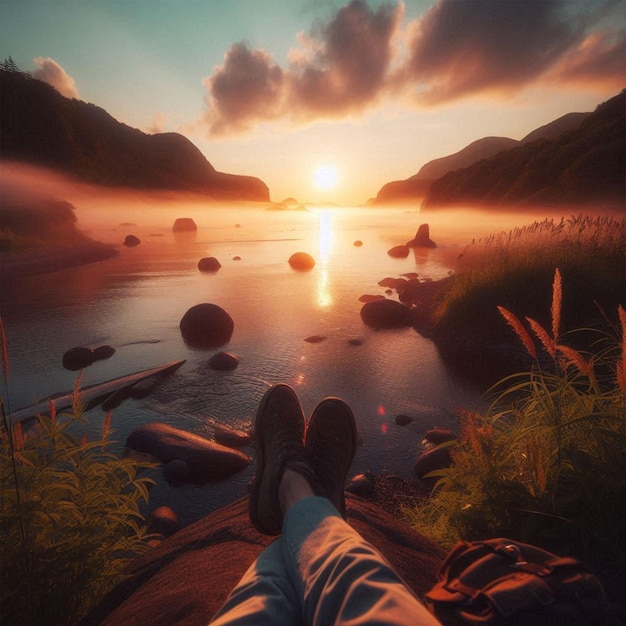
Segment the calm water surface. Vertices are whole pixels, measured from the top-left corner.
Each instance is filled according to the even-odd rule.
[[[88,385],[177,359],[187,359],[186,364],[147,399],[127,401],[112,413],[119,450],[134,427],[157,420],[210,437],[215,423],[242,429],[249,428],[260,398],[270,384],[283,381],[295,387],[307,415],[324,396],[337,395],[349,402],[357,418],[361,440],[352,472],[394,473],[410,477],[423,433],[432,426],[456,427],[455,409],[480,407],[480,391],[455,378],[443,365],[432,342],[410,329],[375,332],[361,323],[359,295],[385,293],[377,281],[415,271],[423,280],[445,277],[468,239],[464,230],[430,231],[440,247],[415,251],[406,259],[391,259],[385,251],[412,238],[423,218],[417,211],[341,209],[290,211],[174,208],[157,213],[135,209],[109,216],[116,226],[91,225],[94,237],[119,244],[129,232],[140,237],[142,244],[136,248],[120,248],[120,256],[108,261],[30,279],[2,294],[2,313],[8,337],[10,362],[9,383],[11,409],[21,408],[54,393],[71,389],[77,374],[61,368],[62,353],[74,346],[112,345],[117,351],[111,359],[95,363],[83,372],[83,384]],[[233,317],[236,326],[230,343],[224,349],[237,354],[241,365],[233,372],[214,372],[206,364],[214,352],[189,349],[180,336],[179,321],[190,307],[201,302],[217,303]],[[150,509],[168,502],[187,523],[246,493],[247,485],[255,470],[253,466],[231,478],[203,486],[168,487],[155,471],[158,482],[151,495]],[[296,251],[309,252],[318,261],[314,269],[305,273],[293,271],[286,261]],[[200,226],[197,234],[176,238],[170,229],[175,217],[192,216]],[[203,256],[216,256],[223,266],[216,274],[199,273],[196,262]],[[101,428],[103,413],[98,407],[87,414],[94,433]],[[407,427],[398,427],[393,419],[401,412],[416,418]],[[303,341],[312,334],[327,337],[320,344]],[[360,347],[348,344],[354,337],[363,341]]]

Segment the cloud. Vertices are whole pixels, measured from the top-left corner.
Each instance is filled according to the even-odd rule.
[[[203,84],[209,88],[210,96],[207,101],[210,109],[207,117],[213,132],[218,133],[228,130],[244,130],[260,119],[272,119],[278,115],[283,97],[284,74],[280,67],[275,64],[269,54],[261,50],[251,50],[242,42],[231,45],[225,56],[225,62],[215,69],[212,75],[204,80]]]
[[[79,98],[79,93],[75,85],[74,79],[66,73],[63,67],[51,58],[36,57],[32,60],[39,69],[35,70],[32,74],[34,78],[41,80],[50,84],[62,95],[69,98]]]
[[[480,94],[509,96],[533,84],[546,83],[558,87],[568,83],[595,82],[607,87],[624,83],[625,30],[607,31],[607,25],[624,22],[619,3],[612,0],[585,2],[510,0],[439,0],[420,18],[404,24],[404,5],[386,3],[373,10],[365,0],[352,0],[327,21],[297,35],[297,44],[289,53],[286,68],[281,68],[267,51],[249,48],[245,43],[232,44],[223,61],[203,83],[209,90],[205,120],[214,134],[246,130],[259,123],[281,118],[296,122],[343,117],[364,112],[386,98],[401,99],[415,107],[440,105]]]
[[[626,31],[616,32],[596,32],[591,34],[582,41],[578,47],[565,57],[554,67],[552,74],[555,80],[587,84],[595,84],[606,85],[617,90],[626,87],[626,65],[624,61],[626,57]]]
[[[147,129],[147,133],[154,134],[163,133],[165,129],[166,125],[169,121],[169,116],[161,111],[157,111],[154,116],[152,122]]]

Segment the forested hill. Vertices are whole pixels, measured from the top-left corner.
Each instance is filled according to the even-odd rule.
[[[175,133],[149,135],[119,122],[101,108],[79,100],[65,98],[49,85],[20,72],[0,70],[0,157],[43,166],[68,173],[88,182],[102,185],[149,189],[191,191],[201,193],[218,200],[238,200],[269,201],[268,187],[258,178],[217,172],[196,146],[183,136]]]
[[[450,172],[432,183],[422,206],[429,209],[454,205],[532,205],[578,203],[594,203],[600,205],[623,205],[626,195],[626,90],[601,105],[577,126],[551,139],[540,139],[506,151],[462,169]]]

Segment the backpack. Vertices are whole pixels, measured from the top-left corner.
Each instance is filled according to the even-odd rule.
[[[439,572],[439,580],[425,596],[424,601],[429,611],[435,615],[444,626],[478,625],[485,626],[578,626],[615,625],[625,623],[617,617],[607,601],[600,581],[577,559],[559,557],[538,547],[502,538],[482,541],[458,542],[443,562]]]

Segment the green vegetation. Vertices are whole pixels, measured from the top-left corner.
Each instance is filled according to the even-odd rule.
[[[544,325],[551,323],[544,303],[549,301],[554,267],[560,267],[566,299],[561,326],[569,331],[603,321],[607,316],[616,321],[615,313],[624,296],[625,288],[624,261],[626,257],[626,219],[607,216],[595,217],[579,215],[557,221],[550,219],[490,236],[467,247],[459,260],[459,266],[451,289],[438,312],[435,330],[435,336],[445,338],[459,334],[474,340],[476,351],[492,346],[494,352],[510,351],[511,336],[504,321],[498,313],[497,306],[503,306],[514,311],[523,311]]]
[[[549,328],[528,316],[523,322],[508,309],[500,306],[500,314],[513,329],[532,359],[533,365],[529,371],[506,377],[492,389],[493,401],[484,415],[470,413],[463,416],[460,441],[452,447],[452,467],[432,473],[439,478],[429,500],[405,508],[406,518],[416,529],[448,546],[460,538],[468,540],[502,536],[538,545],[557,553],[579,557],[596,571],[611,594],[618,598],[624,586],[626,491],[626,312],[619,306],[619,327],[610,325],[608,331],[588,329],[581,331],[593,337],[589,353],[568,346],[568,335],[561,332],[561,315],[563,304],[561,275],[557,269],[552,286],[552,304]],[[539,362],[542,353],[549,357],[547,365]]]
[[[49,417],[40,415],[25,429],[20,422],[12,424],[5,402],[0,398],[2,421],[0,428],[0,529],[2,536],[0,579],[0,623],[16,625],[73,625],[116,584],[123,579],[124,568],[131,558],[148,550],[148,535],[139,511],[140,500],[148,500],[148,489],[152,481],[139,473],[151,465],[128,458],[120,458],[109,451],[111,443],[110,412],[104,419],[101,438],[88,442],[86,435],[80,436],[80,426],[85,422],[80,398],[80,375],[76,382],[72,413],[56,416],[52,403]],[[8,364],[4,333],[0,322],[2,336],[4,380],[7,381]]]

